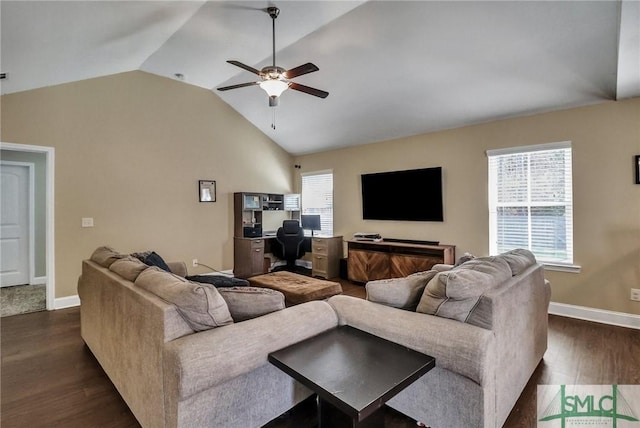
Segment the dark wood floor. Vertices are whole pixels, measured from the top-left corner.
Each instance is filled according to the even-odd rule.
[[[1,319],[1,354],[0,427],[5,428],[46,427],[84,428],[89,427],[140,427],[80,337],[79,307],[63,310],[17,315]],[[536,385],[544,384],[640,384],[640,331],[554,316],[550,316],[549,349],[514,408],[504,427],[535,427],[536,405]],[[278,418],[269,424],[269,428],[303,428],[314,424],[313,403],[305,403],[285,417]],[[386,428],[414,428],[416,422],[389,409],[386,416]],[[343,282],[344,293],[364,297],[363,287]]]

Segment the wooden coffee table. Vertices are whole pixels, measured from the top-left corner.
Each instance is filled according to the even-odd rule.
[[[313,391],[318,395],[318,428],[329,428],[348,427],[359,428],[384,427],[383,412],[378,411],[386,402],[435,366],[435,358],[348,326],[342,326],[270,354],[267,360]]]

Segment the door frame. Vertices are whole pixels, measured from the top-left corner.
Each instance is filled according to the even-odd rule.
[[[45,189],[46,201],[45,206],[46,214],[45,218],[46,254],[46,310],[55,310],[55,258],[54,221],[54,181],[55,149],[51,147],[0,142],[0,150],[8,150],[22,152],[45,153]],[[34,274],[33,270],[30,275]]]
[[[35,163],[16,161],[10,161],[0,160],[0,167],[5,166],[11,166],[26,167],[28,176],[28,202],[28,219],[27,223],[28,235],[28,268],[29,284],[36,284],[35,271],[35,176],[34,171],[35,167]]]

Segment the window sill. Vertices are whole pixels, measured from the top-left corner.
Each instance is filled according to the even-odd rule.
[[[546,270],[553,271],[571,273],[581,273],[581,266],[577,265],[569,264],[561,264],[553,263],[541,262]]]

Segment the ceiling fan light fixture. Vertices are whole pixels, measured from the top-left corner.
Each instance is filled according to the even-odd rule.
[[[260,82],[259,86],[271,97],[278,97],[290,86],[287,82],[277,79],[268,79]]]
[[[258,85],[268,94],[270,107],[274,107],[278,105],[279,97],[286,89],[290,88],[295,91],[297,91],[321,98],[326,98],[329,94],[328,92],[313,88],[295,82],[289,81],[291,79],[320,70],[317,66],[311,63],[307,63],[287,70],[276,65],[275,32],[275,20],[279,13],[279,9],[274,6],[266,8],[266,10],[272,19],[272,55],[273,61],[272,65],[264,67],[260,70],[235,60],[228,60],[227,62],[252,73],[260,77],[261,81],[255,81],[216,88],[220,91],[224,91],[251,86]],[[275,130],[275,124],[271,125]]]

